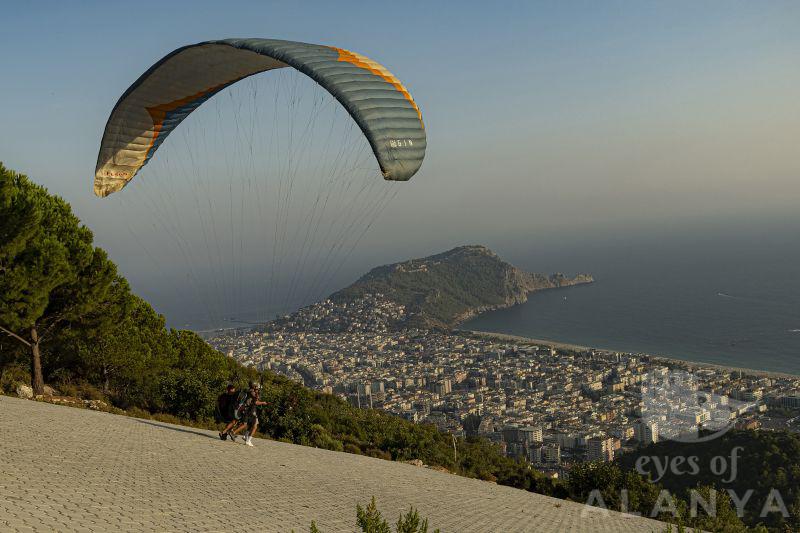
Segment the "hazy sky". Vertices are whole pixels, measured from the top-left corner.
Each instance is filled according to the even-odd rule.
[[[157,299],[152,265],[140,261],[125,222],[91,193],[97,150],[106,119],[117,98],[148,66],[176,47],[203,40],[232,37],[269,37],[335,45],[363,53],[383,63],[406,84],[422,110],[428,133],[428,153],[422,169],[388,208],[359,247],[359,262],[347,275],[382,262],[426,254],[463,243],[480,242],[505,249],[535,239],[605,238],[625,231],[690,225],[729,218],[798,218],[796,205],[800,199],[800,2],[505,2],[491,6],[486,2],[435,3],[427,2],[191,2],[16,2],[3,7],[3,30],[0,34],[0,160],[66,198],[140,292]]]

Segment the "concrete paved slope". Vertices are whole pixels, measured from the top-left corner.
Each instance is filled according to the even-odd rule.
[[[305,532],[313,519],[324,533],[355,530],[355,504],[366,504],[373,495],[391,524],[401,511],[412,505],[444,532],[544,532],[557,531],[582,532],[664,532],[665,524],[616,513],[603,513],[578,504],[404,464],[258,439],[254,448],[219,440],[213,432],[0,396],[0,531],[234,531]]]

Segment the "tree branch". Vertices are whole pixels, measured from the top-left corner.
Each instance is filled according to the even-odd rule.
[[[50,320],[50,324],[42,329],[42,333],[40,335],[40,341],[51,333],[54,328],[64,320],[64,318],[69,312],[65,310],[65,311],[59,314],[54,315],[52,319]],[[77,317],[77,321],[78,320],[82,319],[82,315]]]
[[[4,332],[10,336],[16,339],[24,344],[29,347],[31,347],[31,343],[9,330],[1,326],[0,325],[0,330]]]

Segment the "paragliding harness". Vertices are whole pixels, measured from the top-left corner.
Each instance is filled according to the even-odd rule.
[[[237,397],[236,402],[236,407],[234,413],[234,418],[238,421],[246,421],[247,415],[248,415],[247,410],[249,391],[240,391]]]
[[[260,386],[258,391],[251,397],[252,389],[241,393],[238,398],[238,405],[235,416],[236,420],[249,426],[253,426],[258,423],[257,412],[258,407],[261,402],[260,397]]]

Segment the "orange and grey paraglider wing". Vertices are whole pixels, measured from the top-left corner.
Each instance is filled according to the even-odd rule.
[[[103,135],[96,168],[94,190],[98,196],[106,196],[123,188],[152,157],[174,128],[195,109],[222,89],[249,76],[277,68],[294,68],[312,78],[339,101],[358,125],[370,144],[385,179],[404,181],[410,179],[421,166],[425,154],[426,138],[420,110],[401,82],[382,66],[362,55],[334,47],[287,41],[264,39],[228,39],[200,43],[175,50],[147,70],[123,95],[112,110]]]

